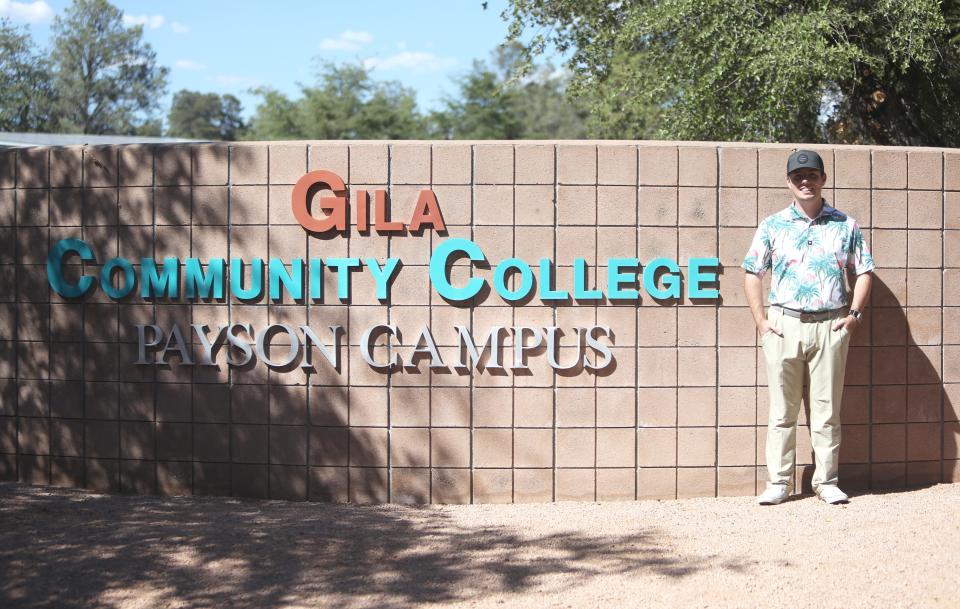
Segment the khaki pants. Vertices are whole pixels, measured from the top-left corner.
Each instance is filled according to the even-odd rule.
[[[766,361],[769,386],[769,416],[766,446],[766,457],[769,483],[792,486],[796,460],[796,430],[804,383],[807,378],[810,390],[810,430],[816,465],[812,483],[815,491],[822,485],[837,485],[841,431],[840,412],[846,360],[850,339],[847,329],[831,330],[837,319],[804,323],[800,319],[785,315],[779,308],[769,307],[767,317],[783,336],[768,331],[761,339]]]

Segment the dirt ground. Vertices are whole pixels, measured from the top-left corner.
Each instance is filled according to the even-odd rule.
[[[775,507],[758,507],[750,497],[652,502],[403,507],[312,504],[211,498],[175,498],[101,495],[82,491],[0,484],[0,607],[106,607],[110,608],[181,607],[404,607],[433,604],[455,607],[825,607],[960,607],[960,483],[901,492],[856,495],[848,506],[828,506],[807,495]]]

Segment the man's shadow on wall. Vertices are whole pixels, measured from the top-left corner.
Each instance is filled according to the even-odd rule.
[[[862,323],[852,338],[847,362],[845,386],[841,412],[842,436],[840,455],[840,487],[855,492],[924,488],[950,479],[945,458],[958,453],[955,435],[945,433],[945,421],[955,419],[956,408],[944,386],[940,355],[943,343],[943,322],[941,306],[907,307],[899,291],[886,283],[882,277],[888,275],[882,269],[875,273],[870,300]],[[810,440],[810,401],[808,387],[804,387],[803,412],[798,427],[796,486],[801,492],[811,493],[815,462]]]

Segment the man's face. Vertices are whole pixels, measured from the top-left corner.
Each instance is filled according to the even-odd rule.
[[[819,201],[821,197],[821,193],[826,181],[826,175],[818,170],[809,168],[800,168],[787,175],[787,185],[795,199],[798,203]]]

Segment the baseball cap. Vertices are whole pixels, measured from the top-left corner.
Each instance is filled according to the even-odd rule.
[[[824,173],[824,164],[822,159],[816,151],[802,150],[796,150],[789,156],[787,164],[787,175],[796,170],[804,168],[818,169],[822,173]]]

